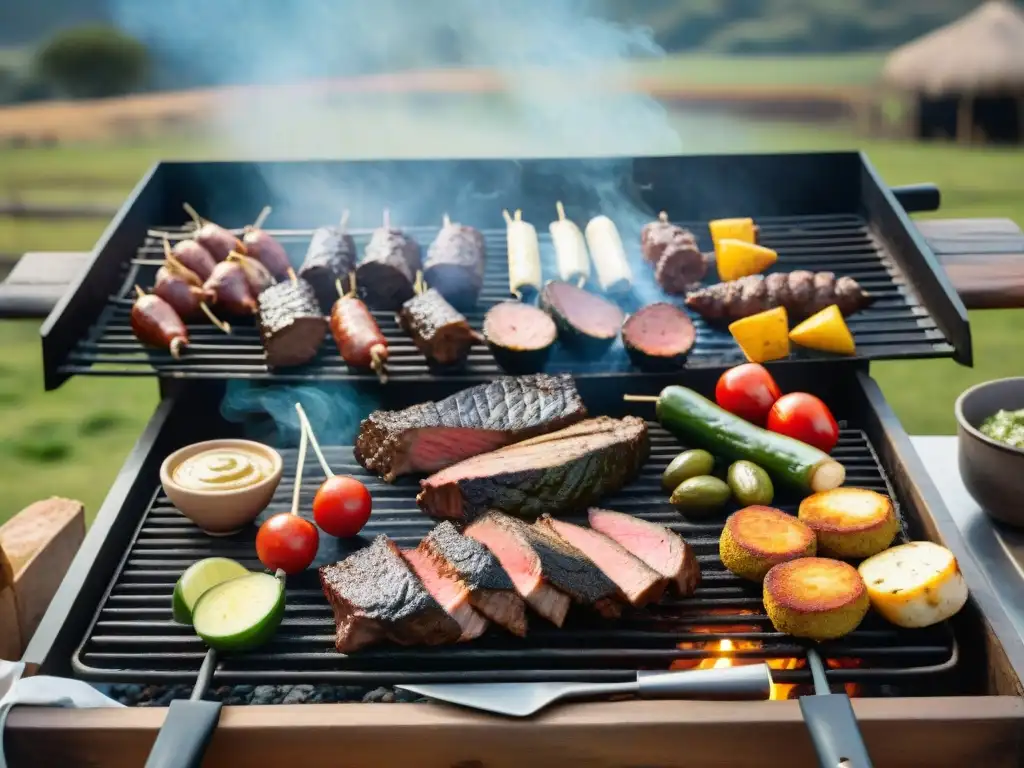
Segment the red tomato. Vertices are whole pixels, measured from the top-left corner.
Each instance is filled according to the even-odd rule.
[[[279,513],[267,519],[261,526],[257,534],[255,543],[259,559],[270,570],[282,569],[288,575],[296,574],[306,569],[312,562],[316,555],[319,542],[319,532],[314,524],[292,513]]]
[[[732,368],[724,372],[716,384],[715,398],[718,405],[724,409],[753,423],[763,425],[773,405],[781,395],[781,391],[772,376],[765,367],[756,363],[747,363]]]
[[[370,517],[372,504],[370,494],[362,483],[353,477],[337,475],[327,479],[319,488],[313,501],[313,515],[317,525],[328,534],[340,538],[356,536]]]
[[[778,399],[770,411],[767,422],[767,428],[771,431],[794,438],[828,453],[835,447],[839,436],[839,427],[831,412],[821,399],[806,393],[790,393]]]

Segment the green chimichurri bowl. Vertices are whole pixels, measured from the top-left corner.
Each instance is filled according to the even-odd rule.
[[[961,394],[955,404],[955,414],[958,424],[959,469],[965,487],[986,513],[997,520],[1016,527],[1024,527],[1024,376],[986,382],[970,388]]]

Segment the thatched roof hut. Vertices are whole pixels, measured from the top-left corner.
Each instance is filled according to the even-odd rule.
[[[1011,133],[1024,137],[1024,10],[1007,0],[989,0],[966,16],[896,50],[889,56],[883,71],[883,78],[887,85],[918,94],[924,107],[946,104],[946,112],[952,101],[958,138],[969,140],[979,120],[978,110],[1003,116],[1000,134],[1007,132],[1006,120],[1016,124]]]

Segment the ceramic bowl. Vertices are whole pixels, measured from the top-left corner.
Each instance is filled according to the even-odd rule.
[[[1024,451],[993,440],[980,432],[979,427],[984,420],[999,410],[1018,410],[1024,408],[1024,376],[990,381],[971,387],[960,395],[955,404],[955,414],[958,424],[958,457],[960,474],[965,487],[986,513],[995,519],[1016,527],[1024,527]]]
[[[216,536],[222,536],[234,533],[251,523],[270,503],[281,479],[283,468],[282,457],[277,451],[260,443],[237,439],[222,439],[200,442],[186,446],[169,455],[160,466],[160,479],[164,490],[174,506],[206,533]],[[179,486],[172,478],[172,473],[183,461],[199,453],[215,449],[242,449],[265,456],[271,464],[271,472],[267,477],[246,488],[222,490],[198,490]]]

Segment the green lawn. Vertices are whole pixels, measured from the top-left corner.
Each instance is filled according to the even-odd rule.
[[[4,458],[0,470],[4,491],[0,500],[0,520],[36,498],[57,494],[79,497],[93,514],[156,403],[156,384],[150,380],[74,379],[54,393],[43,393],[37,322],[0,322],[0,340],[6,353],[0,371],[0,433]],[[803,126],[772,126],[732,123],[718,131],[713,123],[678,114],[672,117],[688,151],[802,149],[863,147],[890,184],[935,181],[943,191],[942,216],[1008,216],[1024,224],[1024,192],[1019,173],[1024,152],[863,140],[840,132]],[[1021,373],[1024,313],[986,312],[972,314],[976,367],[968,370],[945,360],[879,364],[872,369],[908,430],[915,433],[952,433],[952,403],[958,393],[977,381]],[[0,197],[7,189],[43,202],[75,202],[68,189],[80,189],[80,200],[115,201],[125,194],[154,160],[163,157],[208,157],[216,153],[209,143],[180,141],[124,147],[61,147],[49,149],[0,150]],[[513,124],[504,126],[502,114],[486,115],[442,131],[450,115],[436,125],[421,114],[416,121],[403,114],[401,123],[377,125],[369,132],[356,120],[338,128],[336,140],[348,155],[383,154],[398,147],[398,154],[554,154],[573,147],[536,145],[524,140]],[[16,222],[0,219],[0,253],[33,249],[89,249],[105,225],[102,221]],[[600,151],[606,145],[597,142],[583,151]],[[833,76],[838,78],[843,68],[837,65]]]

